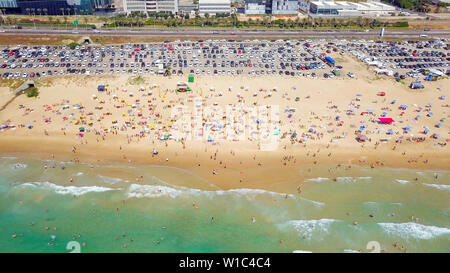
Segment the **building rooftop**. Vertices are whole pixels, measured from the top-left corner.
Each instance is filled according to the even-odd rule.
[[[230,0],[199,0],[199,4],[231,4]]]

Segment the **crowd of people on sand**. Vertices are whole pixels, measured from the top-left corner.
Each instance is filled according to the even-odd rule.
[[[393,152],[404,143],[414,143],[431,142],[434,147],[445,147],[450,140],[446,121],[449,104],[435,105],[425,102],[408,105],[395,98],[388,99],[389,93],[379,92],[379,99],[370,101],[373,109],[366,109],[361,106],[365,96],[357,93],[346,105],[340,105],[329,99],[325,105],[326,115],[312,111],[305,113],[296,109],[304,103],[308,103],[311,96],[299,97],[295,85],[288,91],[280,91],[278,87],[256,89],[252,96],[250,88],[242,86],[236,93],[231,86],[226,90],[217,92],[213,86],[208,93],[201,92],[201,101],[192,93],[187,93],[180,96],[169,96],[176,91],[167,88],[162,91],[160,85],[154,84],[150,86],[142,86],[133,92],[127,90],[128,86],[108,88],[92,93],[91,102],[73,101],[66,99],[51,104],[42,103],[41,117],[35,114],[36,105],[19,105],[18,111],[28,121],[15,125],[13,115],[0,124],[0,133],[10,131],[37,130],[41,128],[45,136],[55,133],[57,127],[63,136],[76,136],[80,145],[89,144],[87,136],[94,136],[97,143],[106,142],[112,136],[126,136],[126,142],[120,141],[119,150],[123,159],[133,163],[124,152],[124,146],[143,142],[160,149],[166,148],[174,142],[182,144],[182,152],[191,139],[200,140],[212,146],[220,146],[224,141],[254,143],[259,150],[263,142],[275,137],[281,148],[287,152],[295,145],[305,148],[311,144],[324,144],[322,150],[329,159],[333,157],[332,146],[344,142],[360,143],[361,148],[371,147],[376,150],[384,144],[391,144]],[[276,94],[281,95],[280,101],[292,103],[292,107],[286,107],[282,113],[275,113],[265,104],[265,100],[272,97]],[[221,109],[216,100],[223,96],[223,91],[235,95],[234,101],[225,105],[232,108],[226,112]],[[284,154],[280,160],[283,166],[296,165],[297,159],[294,155]],[[305,156],[313,159],[314,164],[318,164],[321,147],[316,150],[306,150]],[[408,158],[407,163],[429,163],[429,158]],[[383,166],[385,162],[376,162],[369,165],[373,168],[378,165]],[[445,101],[445,96],[436,91],[440,101]],[[216,160],[218,150],[210,156],[210,160]],[[219,160],[220,167],[227,168],[227,163]],[[194,104],[193,109],[185,110],[188,104]],[[76,154],[77,150],[74,145],[71,152]],[[218,170],[211,170],[214,175],[218,175]],[[257,161],[258,166],[263,166],[262,161]],[[406,151],[402,150],[401,155],[407,155]],[[154,152],[151,157],[159,157]],[[167,156],[164,161],[170,162]],[[324,93],[319,91],[319,97]],[[229,151],[234,156],[236,152]]]

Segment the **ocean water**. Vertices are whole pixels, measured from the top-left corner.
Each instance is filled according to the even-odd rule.
[[[71,241],[79,242],[82,252],[357,252],[369,252],[368,243],[374,241],[386,252],[450,252],[450,172],[389,169],[372,169],[353,166],[349,169],[326,166],[304,166],[299,169],[299,176],[306,179],[302,185],[300,195],[293,183],[270,190],[247,189],[221,190],[193,174],[177,168],[150,166],[95,166],[66,162],[48,161],[0,156],[0,252],[71,252],[67,248]]]

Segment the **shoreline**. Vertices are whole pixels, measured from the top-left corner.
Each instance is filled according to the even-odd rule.
[[[419,158],[434,157],[427,164],[420,162],[407,164],[401,156],[390,153],[388,149],[382,149],[372,156],[368,147],[366,152],[357,151],[349,152],[341,147],[341,151],[333,151],[333,158],[329,158],[325,155],[319,155],[313,158],[305,155],[306,151],[320,149],[323,145],[309,145],[305,148],[296,147],[295,151],[290,151],[289,154],[295,156],[297,162],[277,167],[277,162],[283,155],[282,151],[270,152],[255,152],[257,160],[252,160],[248,154],[244,153],[232,158],[237,162],[242,160],[242,164],[236,163],[228,165],[226,169],[220,166],[216,160],[211,161],[208,153],[201,154],[192,161],[192,156],[201,152],[197,148],[181,151],[172,146],[156,157],[151,156],[151,147],[143,151],[140,146],[127,148],[128,156],[124,159],[110,144],[108,148],[101,147],[93,148],[89,144],[77,145],[77,153],[71,153],[70,149],[75,142],[71,143],[61,137],[43,142],[50,144],[44,149],[37,145],[43,143],[41,139],[20,138],[16,137],[12,138],[0,137],[0,155],[43,160],[51,160],[103,166],[105,165],[124,166],[174,167],[189,172],[222,190],[238,189],[243,188],[268,190],[278,192],[284,188],[290,191],[303,184],[307,179],[316,177],[301,172],[302,168],[315,166],[333,166],[347,168],[354,166],[372,168],[402,169],[424,171],[449,171],[450,159],[446,154],[429,153],[420,151],[415,153],[408,150],[408,158]],[[230,162],[231,156],[224,156],[221,161]],[[278,184],[285,184],[278,190],[274,187]],[[332,172],[327,178],[333,179]],[[360,158],[364,158],[365,162],[360,162]],[[98,161],[98,154],[103,154]],[[214,176],[212,169],[217,171]],[[164,158],[170,158],[167,163]],[[380,158],[386,158],[381,163]],[[193,189],[199,185],[192,185]]]

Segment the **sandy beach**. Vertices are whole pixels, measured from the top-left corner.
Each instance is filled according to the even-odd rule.
[[[307,178],[307,174],[297,172],[299,167],[310,164],[357,165],[379,168],[383,167],[448,170],[450,163],[450,151],[448,147],[449,127],[447,123],[449,104],[439,96],[446,95],[445,87],[450,85],[449,78],[427,83],[426,88],[419,91],[409,89],[407,85],[375,76],[361,64],[347,57],[346,66],[359,73],[357,78],[320,79],[277,76],[252,77],[248,76],[197,76],[194,83],[188,83],[192,91],[174,92],[178,82],[187,82],[187,76],[180,77],[142,76],[145,82],[131,83],[131,75],[56,77],[38,83],[40,94],[38,98],[18,97],[0,113],[0,124],[10,124],[0,131],[0,154],[5,155],[18,154],[45,159],[104,164],[117,163],[163,165],[178,167],[191,171],[222,189],[245,188],[267,188],[284,181],[297,185]],[[270,150],[263,150],[264,140],[247,134],[241,139],[222,139],[224,130],[238,123],[239,116],[246,120],[246,134],[253,125],[260,132],[264,131],[261,117],[255,118],[248,106],[270,109],[279,108],[279,115],[266,117],[272,128],[267,130],[269,136],[277,135],[276,147]],[[194,111],[196,99],[200,98],[203,110],[203,125],[212,125],[200,139],[176,139],[173,132],[177,121],[194,115],[177,113],[177,107],[184,106]],[[243,114],[239,112],[232,117],[226,113],[227,106],[246,108]],[[394,124],[381,124],[377,122],[380,115],[394,119]],[[106,85],[107,91],[98,92],[98,85]],[[363,135],[364,139],[358,143],[357,137]],[[1,92],[7,94],[7,88],[2,87]],[[215,107],[222,110],[205,111]],[[380,96],[379,92],[385,92],[385,96]],[[407,108],[399,109],[404,104]]]

